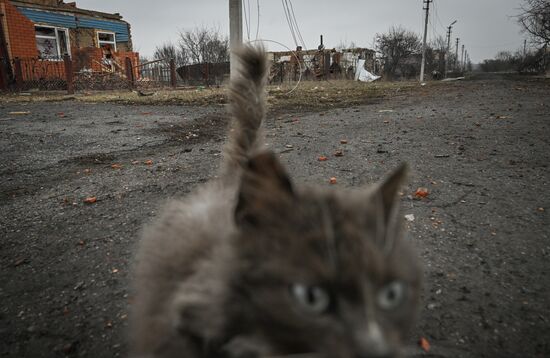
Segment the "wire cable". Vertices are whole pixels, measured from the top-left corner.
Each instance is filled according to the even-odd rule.
[[[290,13],[289,13],[286,5],[285,0],[281,0],[285,14],[286,19],[292,36],[296,47],[297,45],[298,47],[298,42],[296,38],[296,35],[293,28],[292,23],[290,19]]]
[[[292,0],[288,0],[288,1],[290,4],[290,8],[294,22],[296,30],[297,33],[304,50],[308,49],[304,41],[299,28],[298,23],[296,19],[295,12],[293,6]]]
[[[299,72],[299,76],[298,81],[294,87],[289,91],[284,94],[290,94],[296,90],[300,84],[302,79],[302,74],[305,69],[302,65],[302,62],[301,62],[299,57],[296,52],[291,49],[287,46],[280,42],[274,40],[264,39],[257,39],[255,40],[248,41],[249,45],[250,44],[257,42],[269,42],[277,44],[288,50],[288,51],[292,53],[293,57],[296,59],[299,66],[300,67]]]
[[[242,10],[244,14],[245,26],[247,34],[247,39],[250,40],[250,28],[248,19],[247,14],[246,2],[242,2],[243,9]]]
[[[256,34],[255,38],[258,39],[260,26],[260,4],[259,0],[257,0],[257,19]]]

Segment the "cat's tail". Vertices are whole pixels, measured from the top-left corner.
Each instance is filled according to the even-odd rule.
[[[264,47],[246,45],[235,51],[235,58],[237,62],[237,72],[230,82],[229,91],[229,112],[232,118],[232,125],[229,135],[229,140],[224,153],[224,160],[221,174],[229,175],[243,168],[251,154],[259,149],[263,142],[261,131],[261,125],[266,113],[266,96],[265,91],[266,79],[269,66]]]

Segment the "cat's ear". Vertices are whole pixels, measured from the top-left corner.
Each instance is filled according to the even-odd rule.
[[[251,158],[244,170],[238,195],[238,199],[235,211],[235,219],[238,226],[250,226],[255,227],[259,225],[264,221],[274,219],[282,213],[282,211],[290,209],[294,198],[294,191],[289,177],[280,162],[272,152],[264,152]]]
[[[382,203],[382,207],[384,211],[384,216],[386,224],[391,220],[393,215],[396,211],[397,200],[397,195],[400,188],[404,182],[407,176],[408,172],[408,167],[404,162],[395,170],[384,180],[380,183],[378,188],[380,196]]]

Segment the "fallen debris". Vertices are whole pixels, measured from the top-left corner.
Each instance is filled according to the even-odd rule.
[[[424,198],[428,196],[429,194],[429,190],[427,188],[421,187],[416,190],[415,195],[416,198]]]
[[[32,113],[29,111],[13,111],[15,112],[10,112],[7,114],[12,115],[27,115]]]
[[[326,161],[329,159],[325,156],[320,156],[318,159],[318,161],[324,162],[322,161]]]
[[[404,216],[407,221],[412,222],[416,219],[415,218],[414,214],[408,214]]]
[[[429,352],[431,348],[431,346],[429,342],[426,338],[422,337],[421,337],[419,341],[419,345],[425,352]]]
[[[331,177],[329,181],[330,185],[331,183],[332,185],[337,184],[337,179],[335,177]]]
[[[25,264],[29,262],[28,259],[24,258],[19,258],[15,260],[13,264],[14,267],[17,267],[21,265]]]
[[[95,203],[97,202],[97,198],[94,196],[90,197],[88,197],[84,199],[84,203],[90,204]]]
[[[466,78],[464,77],[457,77],[455,78],[448,78],[441,80],[441,82],[445,82],[456,81],[463,80]]]

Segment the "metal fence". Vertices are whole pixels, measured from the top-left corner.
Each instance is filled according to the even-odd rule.
[[[158,59],[160,60],[149,61],[136,66],[137,72],[138,74],[134,84],[137,88],[143,88],[145,89],[150,88],[175,87],[177,82],[175,64],[173,60],[165,59]]]
[[[220,85],[228,78],[230,70],[230,66],[229,62],[224,62],[222,63],[207,63],[187,65],[179,67],[177,70],[180,82],[187,85],[204,85],[208,86],[213,85]]]
[[[47,60],[35,58],[29,59],[14,59],[9,65],[10,73],[4,70],[3,75],[7,75],[11,90],[67,90],[70,94],[75,91],[96,90],[116,90],[174,88],[181,86],[193,86],[200,85],[209,86],[222,84],[228,77],[230,67],[229,62],[221,63],[209,63],[188,65],[177,68],[174,60],[162,59],[140,63],[127,56],[115,66],[93,63],[83,63],[83,57],[72,59],[66,55],[63,59]],[[269,75],[269,83],[274,84],[294,83],[301,80],[353,79],[356,71],[356,61],[347,61],[333,62],[327,57],[306,59],[299,63],[295,61],[281,61],[273,63]]]

